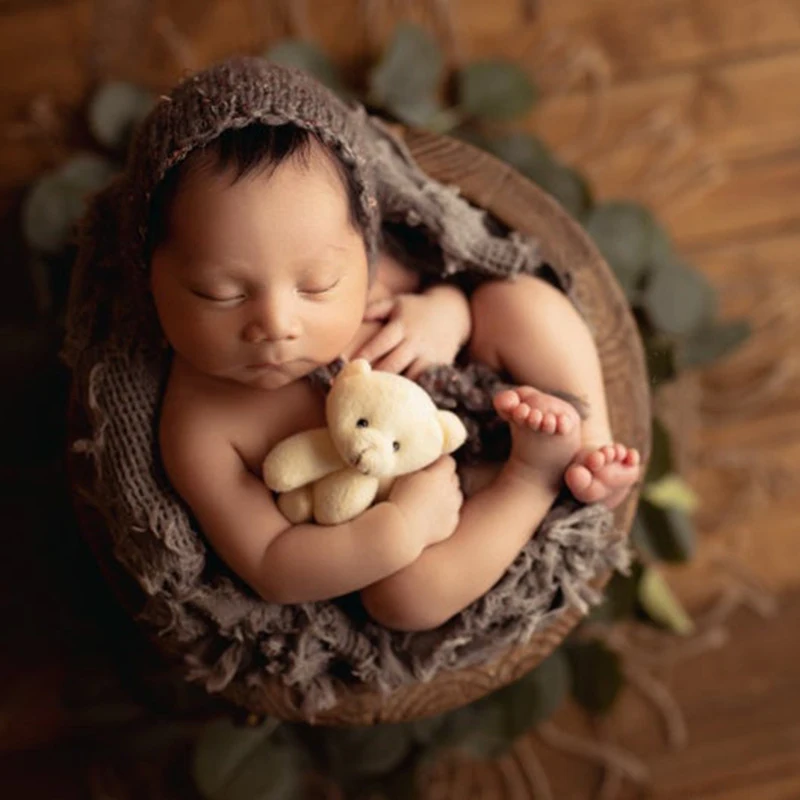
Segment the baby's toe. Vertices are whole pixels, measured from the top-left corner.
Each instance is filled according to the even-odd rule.
[[[558,414],[558,432],[562,434],[569,434],[573,430],[574,426],[573,421],[569,414]]]
[[[546,412],[542,424],[542,429],[545,433],[550,434],[554,434],[556,430],[557,426],[557,420],[555,415],[551,412]]]
[[[586,467],[593,472],[597,472],[605,466],[607,461],[605,452],[603,448],[598,448],[598,449],[590,452],[585,455],[583,462]]]
[[[585,466],[578,464],[573,464],[567,470],[565,474],[565,479],[571,491],[575,494],[585,492],[591,485],[594,477],[591,471]]]
[[[516,422],[521,423],[528,419],[531,412],[530,406],[526,402],[521,402],[517,408],[513,410],[512,415]]]
[[[615,446],[615,459],[620,462],[623,461],[627,454],[627,448],[623,444],[617,443]]]
[[[624,463],[628,466],[635,467],[640,464],[640,456],[639,452],[634,448],[629,449],[625,458]]]
[[[495,407],[498,412],[504,412],[509,413],[519,405],[520,401],[520,396],[514,389],[508,389],[500,392],[494,396],[493,400]]]

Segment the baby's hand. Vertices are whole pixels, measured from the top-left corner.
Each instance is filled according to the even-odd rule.
[[[452,456],[444,455],[431,465],[417,472],[399,477],[393,485],[387,500],[397,506],[408,522],[408,528],[412,535],[419,536],[423,548],[447,539],[456,529],[463,500],[458,474],[455,469],[456,463]]]
[[[402,294],[376,301],[368,305],[364,317],[364,321],[387,320],[385,326],[352,357],[367,359],[375,369],[396,373],[402,373],[414,381],[425,369],[435,364],[452,364],[459,350],[469,338],[471,327],[470,309],[466,297],[455,287],[443,284],[433,287],[423,294]]]

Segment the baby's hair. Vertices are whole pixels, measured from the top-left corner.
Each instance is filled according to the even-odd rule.
[[[327,155],[339,174],[347,194],[350,225],[366,239],[366,231],[359,213],[358,186],[350,169],[346,167],[336,152],[312,132],[291,124],[271,126],[260,123],[254,123],[244,127],[226,130],[206,145],[194,151],[185,159],[169,170],[155,190],[150,206],[147,247],[148,262],[154,251],[168,236],[170,208],[183,178],[192,171],[207,169],[218,175],[232,167],[234,174],[233,183],[252,173],[272,173],[285,160],[295,157],[307,168],[310,164],[312,142],[318,144]]]

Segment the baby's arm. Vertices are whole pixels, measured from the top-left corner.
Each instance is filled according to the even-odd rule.
[[[404,374],[412,379],[434,364],[452,364],[459,351],[469,340],[472,330],[472,321],[468,299],[458,287],[444,283],[435,284],[418,293],[419,275],[387,254],[382,252],[378,262],[375,280],[371,289],[364,318],[365,322],[381,321],[385,323],[353,356],[369,359],[375,369]]]
[[[332,526],[309,524],[291,525],[280,512],[263,482],[249,471],[232,445],[223,436],[185,422],[162,429],[161,444],[164,465],[175,488],[192,509],[203,531],[220,557],[266,601],[281,603],[294,603],[320,600],[346,594],[387,576],[412,563],[422,553],[423,543],[396,504],[385,502],[377,504],[350,522]]]
[[[231,442],[206,417],[185,412],[168,415],[167,425],[162,417],[160,440],[162,460],[175,489],[189,505],[216,553],[265,600],[284,604],[324,600],[360,589],[391,575],[413,563],[427,546],[444,541],[456,529],[463,500],[455,471],[455,460],[445,455],[429,467],[397,480],[387,501],[376,504],[351,521],[337,525],[291,524],[279,511],[263,481],[251,473]]]

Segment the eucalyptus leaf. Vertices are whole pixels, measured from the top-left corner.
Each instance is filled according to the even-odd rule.
[[[638,561],[633,562],[629,576],[616,571],[605,588],[603,602],[599,605],[594,607],[586,618],[588,622],[609,622],[632,616],[636,608],[638,600],[638,586],[643,573],[643,565]],[[634,530],[638,520],[634,518]],[[631,536],[635,536],[633,530]]]
[[[669,432],[659,418],[653,416],[651,423],[651,453],[645,477],[645,483],[654,482],[674,471],[674,461],[670,436]]]
[[[641,606],[652,620],[661,624],[677,634],[688,635],[694,630],[694,624],[682,606],[661,574],[657,569],[651,567],[646,569],[639,590],[639,598]]]
[[[500,60],[484,60],[467,65],[457,73],[458,104],[467,114],[481,119],[506,121],[527,113],[533,106],[537,98],[537,90],[530,77],[521,67],[511,62]]]
[[[676,257],[671,239],[665,228],[653,219],[652,230],[652,235],[648,260],[648,265],[650,269],[655,270],[673,263]]]
[[[285,39],[280,41],[266,51],[265,58],[275,63],[300,69],[310,74],[341,96],[348,96],[348,91],[337,67],[324,52],[310,41],[298,39]]]
[[[648,374],[651,385],[656,387],[677,377],[677,346],[673,340],[663,335],[656,334],[644,336],[644,343]]]
[[[647,555],[658,560],[672,562],[686,562],[693,556],[695,548],[695,535],[693,523],[685,511],[675,508],[664,508],[654,505],[644,498],[640,502],[637,514],[640,518],[641,526],[641,540],[637,541]]]
[[[539,171],[527,173],[532,180],[560,203],[562,207],[576,219],[583,217],[590,209],[592,205],[592,199],[588,183],[577,171],[558,162],[551,162],[548,166],[544,167]]]
[[[661,332],[676,336],[686,336],[709,324],[716,310],[716,294],[714,289],[700,272],[676,260],[661,266],[653,272],[643,294],[643,304],[654,327]]]
[[[570,665],[562,649],[555,650],[535,668],[513,684],[500,690],[499,697],[506,705],[508,736],[512,741],[531,728],[551,717],[568,695],[571,683]]]
[[[538,138],[525,133],[512,133],[488,139],[486,149],[524,174],[530,177],[543,173],[549,168],[553,161],[553,156],[545,144]]]
[[[572,693],[577,702],[592,713],[603,714],[609,711],[623,684],[623,679],[618,656],[601,642],[596,640],[589,642],[571,642],[567,650],[573,678]]]
[[[384,724],[367,727],[359,727],[337,730],[326,738],[326,749],[330,766],[334,775],[343,780],[386,774],[390,772],[404,760],[413,745],[412,733],[408,726],[400,724]]]
[[[410,730],[411,736],[415,742],[424,746],[430,744],[447,724],[446,714],[440,714],[435,716],[414,720],[408,723]]]
[[[381,61],[369,75],[369,98],[371,102],[388,110],[404,122],[416,125],[424,125],[442,110],[437,98],[443,71],[444,59],[436,41],[424,30],[414,25],[403,23],[397,27],[395,34]]]
[[[55,171],[43,175],[33,186],[25,198],[22,210],[22,222],[25,239],[31,248],[42,253],[53,255],[61,251],[68,242],[74,226],[83,214],[87,198],[109,182],[118,169],[112,162],[91,154],[79,154]]]
[[[444,746],[481,758],[493,758],[505,752],[511,744],[507,723],[507,710],[504,704],[490,696],[465,709],[460,709],[452,721],[450,730],[443,742]]]
[[[153,94],[136,85],[119,81],[111,81],[100,86],[91,99],[88,110],[88,122],[90,130],[97,141],[104,146],[118,152],[124,150],[134,129],[154,106],[155,99]]]
[[[299,796],[300,782],[299,752],[276,738],[277,720],[269,719],[259,726],[251,728],[234,726],[229,720],[220,720],[210,723],[199,737],[195,747],[192,772],[196,787],[207,800],[292,800]]]
[[[635,300],[651,258],[655,225],[652,215],[645,207],[631,202],[615,201],[597,205],[587,217],[585,223],[586,228],[611,268],[629,299]]]
[[[676,508],[689,513],[695,512],[699,504],[699,498],[690,486],[678,474],[668,474],[655,482],[645,485],[642,496],[654,505],[664,508]]]
[[[723,358],[737,349],[751,334],[751,328],[748,322],[744,320],[736,320],[731,322],[713,323],[708,323],[695,330],[689,338],[683,342],[677,354],[680,367],[696,367],[703,366]]]

